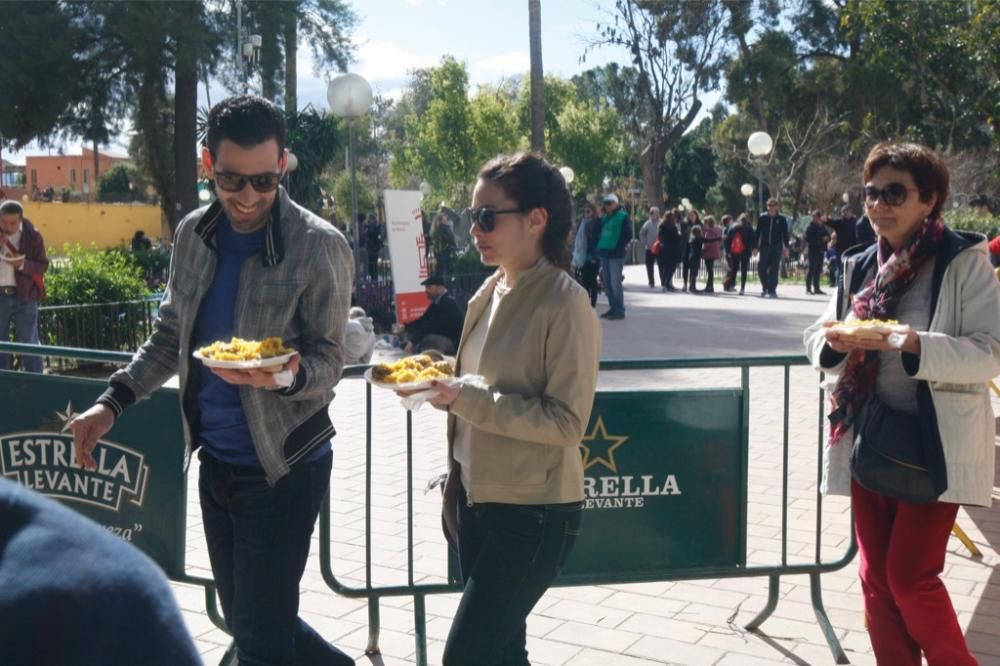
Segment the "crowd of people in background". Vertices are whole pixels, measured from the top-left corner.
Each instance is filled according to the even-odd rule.
[[[675,275],[679,272],[682,292],[715,294],[717,264],[724,261],[725,269],[722,291],[744,295],[752,257],[756,257],[761,298],[778,298],[777,288],[781,277],[792,267],[804,268],[807,294],[826,295],[819,285],[825,271],[830,286],[836,285],[841,275],[841,257],[847,248],[874,243],[875,235],[867,218],[854,216],[849,206],[843,206],[839,217],[832,217],[817,209],[812,211],[810,222],[801,234],[796,234],[789,219],[781,213],[779,200],[771,198],[758,218],[752,223],[748,214],[714,216],[691,209],[651,207],[635,238],[643,257],[649,288],[655,288],[657,277],[662,292],[676,292]],[[625,305],[621,288],[622,264],[632,237],[632,224],[622,225],[621,220],[629,220],[628,212],[620,206],[616,194],[607,194],[602,198],[600,215],[595,204],[587,202],[572,236],[572,267],[578,279],[590,295],[592,306],[596,306],[597,296],[603,287],[608,295],[609,310],[601,316],[611,319],[624,319]],[[702,287],[698,285],[703,266],[705,273]]]

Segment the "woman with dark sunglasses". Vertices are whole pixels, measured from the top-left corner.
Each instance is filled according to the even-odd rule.
[[[830,375],[830,436],[824,454],[823,493],[851,495],[860,560],[860,576],[871,641],[878,665],[919,666],[922,653],[930,666],[964,666],[978,663],[970,653],[949,596],[939,576],[944,567],[946,547],[960,504],[990,506],[994,474],[994,421],[986,384],[1000,372],[1000,288],[987,260],[984,236],[953,231],[942,224],[940,213],[948,195],[949,174],[942,160],[931,149],[913,144],[882,143],[873,148],[864,165],[865,208],[877,236],[877,243],[845,252],[843,276],[826,312],[804,335],[807,351],[815,368]],[[838,331],[837,321],[892,319],[908,326],[908,332],[865,339]]]
[[[443,666],[491,666],[499,664],[529,664],[526,648],[526,617],[562,569],[578,535],[583,497],[583,469],[579,446],[589,420],[595,392],[601,345],[601,330],[586,292],[568,275],[567,239],[571,224],[569,191],[559,171],[536,153],[499,156],[482,166],[473,195],[472,236],[484,264],[499,267],[470,301],[457,356],[457,374],[477,376],[478,382],[452,387],[440,385],[431,404],[448,410],[448,480],[445,486],[443,520],[450,543],[457,545],[465,589],[443,653]]]

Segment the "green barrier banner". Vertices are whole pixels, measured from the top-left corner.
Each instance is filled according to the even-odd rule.
[[[580,537],[559,580],[579,582],[609,578],[609,569],[622,579],[655,579],[708,567],[736,567],[745,566],[747,450],[747,439],[743,424],[742,390],[736,389],[689,390],[597,393],[590,423],[580,447],[585,469],[585,498]]]
[[[126,411],[107,436],[100,440],[94,452],[97,469],[91,472],[76,465],[72,434],[67,426],[76,413],[89,407],[106,386],[103,381],[0,371],[0,403],[5,407],[0,419],[0,474],[63,503],[95,521],[114,534],[140,548],[163,568],[168,576],[181,576],[184,568],[186,481],[183,464],[184,442],[176,390],[162,390]]]

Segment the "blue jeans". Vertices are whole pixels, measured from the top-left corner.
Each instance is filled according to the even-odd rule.
[[[468,507],[465,490],[460,489],[458,501],[458,546],[464,590],[444,651],[442,666],[526,666],[530,664],[526,647],[526,620],[532,609],[561,571],[578,537],[582,511],[580,503],[547,505],[524,505],[485,503]]]
[[[332,451],[314,462],[301,462],[270,488],[261,469],[224,463],[201,450],[199,488],[204,527],[211,565],[226,621],[237,645],[240,666],[288,665],[305,666],[354,666],[354,660],[327,642],[298,617],[299,586],[309,552],[311,536],[321,503],[328,491],[332,461]]]
[[[0,294],[0,341],[10,341],[10,328],[12,320],[16,329],[16,342],[39,344],[38,327],[38,312],[39,302],[34,300],[22,304],[16,295],[8,295]],[[43,366],[42,356],[21,356],[23,369],[29,372],[41,373]],[[10,354],[0,353],[0,370],[10,369]]]
[[[606,257],[602,256],[600,260],[604,288],[609,304],[609,313],[625,315],[624,296],[622,281],[623,258]]]

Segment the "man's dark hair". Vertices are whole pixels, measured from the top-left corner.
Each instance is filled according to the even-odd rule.
[[[0,204],[0,214],[15,214],[23,217],[24,207],[18,202],[11,199]]]
[[[244,148],[251,148],[274,138],[278,145],[279,156],[284,152],[286,137],[286,123],[280,110],[271,102],[256,96],[245,95],[225,99],[211,108],[206,125],[206,143],[213,160],[217,155],[218,147],[222,140],[229,140]]]

